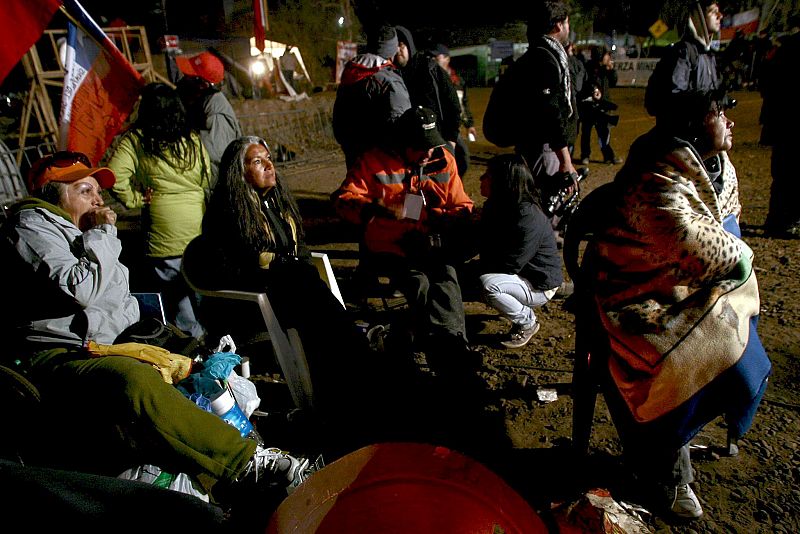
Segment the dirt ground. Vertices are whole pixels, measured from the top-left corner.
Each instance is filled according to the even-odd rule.
[[[761,293],[760,335],[773,363],[773,376],[752,428],[739,443],[739,456],[730,457],[720,454],[726,432],[722,419],[710,423],[692,443],[709,448],[694,450],[695,488],[706,512],[702,519],[690,524],[668,523],[654,515],[644,514],[648,525],[656,532],[688,533],[769,532],[800,532],[800,374],[797,360],[800,355],[800,242],[765,238],[762,229],[770,197],[769,149],[758,145],[760,130],[757,120],[761,102],[758,92],[737,93],[738,106],[729,113],[734,122],[734,147],[730,155],[738,171],[743,206],[742,223],[744,237],[754,251]],[[588,458],[581,460],[570,454],[572,400],[570,396],[574,350],[574,316],[564,307],[564,300],[554,300],[538,313],[542,326],[534,340],[520,350],[498,349],[497,338],[509,325],[492,310],[476,300],[466,302],[469,340],[482,352],[483,364],[479,375],[482,400],[471,418],[454,417],[443,424],[464,425],[459,431],[444,438],[445,444],[477,457],[518,491],[549,521],[553,505],[572,501],[589,488],[607,488],[618,501],[641,503],[640,496],[627,478],[620,460],[620,443],[602,399],[598,399]],[[348,305],[354,305],[354,288],[350,280],[356,256],[355,236],[334,216],[327,198],[344,177],[344,162],[336,153],[328,162],[286,167],[283,176],[299,199],[312,249],[328,253]],[[617,88],[612,96],[619,105],[620,124],[612,130],[612,141],[618,155],[625,157],[631,142],[655,123],[642,109],[643,89]],[[478,140],[471,144],[471,166],[464,179],[466,190],[480,207],[479,179],[488,159],[503,151],[482,139],[480,122],[490,89],[470,89],[470,102],[478,123]],[[619,167],[601,163],[599,149],[595,143],[589,178],[583,183],[585,193],[612,179]],[[371,323],[388,321],[379,299],[371,299],[367,308],[353,308],[355,318]],[[537,389],[554,388],[558,396],[554,402],[539,402]],[[444,399],[442,406],[462,403],[463,399]]]

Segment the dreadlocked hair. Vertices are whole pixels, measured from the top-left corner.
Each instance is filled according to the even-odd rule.
[[[162,159],[179,171],[187,171],[194,168],[201,155],[197,145],[192,138],[192,133],[183,104],[176,90],[163,83],[152,83],[143,87],[136,120],[133,125],[133,132],[138,138],[145,153]]]

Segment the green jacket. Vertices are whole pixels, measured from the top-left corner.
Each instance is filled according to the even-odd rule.
[[[143,208],[142,216],[145,228],[148,256],[160,258],[181,256],[189,242],[201,232],[201,224],[205,208],[206,193],[210,188],[211,169],[209,156],[198,135],[193,133],[191,138],[202,155],[191,170],[181,172],[166,159],[145,153],[135,132],[128,132],[121,140],[108,165],[116,173],[117,180],[113,188],[114,195],[129,209]],[[151,202],[145,206],[144,194],[147,189],[152,189]]]

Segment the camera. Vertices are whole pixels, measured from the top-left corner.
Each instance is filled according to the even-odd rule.
[[[557,179],[558,183],[554,192],[546,196],[544,204],[545,214],[551,217],[558,217],[563,218],[572,214],[577,207],[580,190],[579,183],[588,176],[589,171],[589,167],[581,167],[575,174],[567,173],[562,173]]]
[[[609,124],[612,126],[617,126],[619,122],[619,116],[617,115],[613,115],[609,113],[601,113],[602,118]]]

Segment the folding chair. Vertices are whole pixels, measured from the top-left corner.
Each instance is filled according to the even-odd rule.
[[[384,311],[389,311],[406,307],[408,303],[404,295],[397,289],[390,276],[391,270],[387,264],[391,259],[367,251],[365,247],[361,244],[358,263],[354,276],[359,293],[358,299],[361,306],[365,306],[368,299],[372,297],[380,298]]]
[[[198,286],[187,264],[186,258],[192,258],[198,243],[196,239],[187,246],[181,268],[184,278],[191,289],[206,299],[215,299],[230,304],[248,302],[255,304],[255,307],[226,306],[225,311],[235,315],[228,318],[237,323],[248,323],[244,316],[249,315],[251,325],[257,325],[266,330],[266,337],[271,343],[277,361],[289,388],[292,399],[296,407],[307,409],[313,408],[314,400],[313,389],[308,364],[298,332],[295,328],[283,329],[275,315],[266,293],[235,290],[211,290]],[[260,317],[254,321],[253,312],[257,306]]]
[[[316,267],[320,275],[320,277],[330,289],[333,295],[337,298],[344,308],[346,308],[344,301],[327,254],[316,252],[311,253],[313,263]]]
[[[568,223],[564,237],[563,256],[566,269],[575,286],[573,297],[576,331],[576,343],[572,385],[573,409],[572,424],[572,447],[581,454],[586,454],[588,450],[597,395],[600,390],[604,375],[607,371],[608,340],[599,318],[591,289],[591,273],[587,271],[588,264],[584,252],[600,228],[610,223],[608,209],[600,213],[600,208],[613,205],[613,197],[616,188],[612,182],[600,186],[583,198]]]
[[[615,184],[611,182],[596,188],[580,202],[566,229],[563,251],[563,256],[566,269],[575,286],[574,305],[576,332],[576,344],[572,386],[573,407],[572,424],[572,447],[580,454],[587,454],[591,434],[597,395],[610,380],[608,362],[610,347],[609,338],[601,321],[592,290],[591,271],[591,258],[586,257],[586,249],[600,230],[616,223],[612,210],[608,210],[619,198]],[[725,454],[735,456],[738,452],[733,429],[729,429]]]
[[[3,414],[1,419],[3,430],[3,438],[0,442],[0,458],[21,462],[28,460],[33,461],[41,439],[40,432],[32,431],[32,425],[39,427],[45,424],[45,418],[40,405],[41,397],[38,388],[24,376],[10,367],[0,364],[0,401],[3,407]]]

